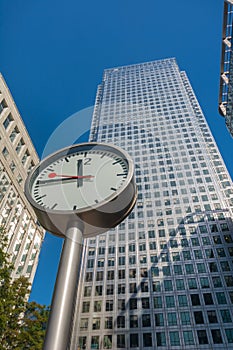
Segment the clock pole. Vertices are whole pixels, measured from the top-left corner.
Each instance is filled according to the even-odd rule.
[[[43,350],[67,350],[70,343],[74,309],[77,291],[79,271],[82,251],[83,232],[83,228],[80,222],[74,222],[69,225],[66,233],[64,242],[55,286],[53,296],[50,315],[49,319],[44,343]]]

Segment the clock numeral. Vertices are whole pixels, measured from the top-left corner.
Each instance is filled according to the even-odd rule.
[[[69,162],[70,161],[69,158],[66,157],[64,158],[66,162]]]
[[[55,209],[55,207],[59,204],[56,203],[49,209]]]
[[[111,187],[110,189],[114,191],[116,191],[116,188]]]
[[[77,206],[75,204],[73,207],[73,210],[77,210]]]
[[[84,165],[90,165],[90,163],[92,159],[93,158],[87,158],[85,159],[84,160]]]

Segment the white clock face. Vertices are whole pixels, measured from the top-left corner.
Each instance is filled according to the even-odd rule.
[[[76,151],[52,162],[46,167],[34,178],[31,189],[31,195],[35,202],[46,209],[54,210],[71,211],[82,209],[95,206],[109,198],[111,200],[112,195],[122,188],[126,182],[129,169],[129,165],[126,159],[117,154],[99,149],[92,148],[87,150]]]

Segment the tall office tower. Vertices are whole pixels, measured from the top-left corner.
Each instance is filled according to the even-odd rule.
[[[233,11],[233,0],[224,0],[223,22],[222,37],[222,52],[221,56],[220,77],[219,103],[219,111],[221,115],[225,118],[226,125],[231,135],[233,136],[233,54],[232,49],[233,45],[232,40]]]
[[[8,251],[11,257],[15,267],[12,277],[15,278],[21,275],[27,276],[32,283],[38,262],[38,258],[44,234],[44,230],[38,226],[36,217],[24,194],[24,183],[28,173],[32,167],[38,162],[38,157],[22,120],[7,86],[1,74],[0,76],[0,226],[4,228],[8,238]]]
[[[136,180],[138,187],[138,200],[135,208],[128,218],[116,228],[96,238],[89,238],[85,243],[79,287],[77,312],[78,320],[75,326],[76,346],[82,349],[196,349],[233,349],[233,226],[232,221],[233,189],[231,180],[185,72],[179,70],[174,58],[104,70],[103,82],[98,89],[91,128],[90,141],[113,143],[128,151],[134,159]]]

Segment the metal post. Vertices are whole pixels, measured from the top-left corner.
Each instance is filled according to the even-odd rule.
[[[77,291],[78,279],[82,247],[83,234],[79,224],[77,222],[70,225],[65,235],[65,239],[60,260],[58,273],[54,290],[49,320],[44,343],[43,350],[67,350],[70,340],[75,302]]]

